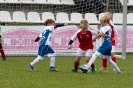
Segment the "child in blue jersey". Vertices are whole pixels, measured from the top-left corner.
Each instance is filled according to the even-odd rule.
[[[51,47],[50,45],[52,32],[56,29],[55,28],[63,26],[66,26],[68,24],[61,24],[55,25],[55,21],[54,21],[51,19],[47,19],[45,22],[46,27],[45,28],[41,34],[36,38],[34,42],[40,41],[38,40],[41,38],[42,38],[39,46],[38,52],[38,56],[34,61],[29,64],[28,65],[29,68],[32,72],[34,68],[33,66],[40,61],[43,60],[44,55],[48,55],[49,58],[50,56],[50,69],[48,70],[53,71],[57,71],[56,67],[55,66],[55,57],[56,55],[54,51]]]
[[[103,55],[106,59],[107,57],[107,59],[109,62],[111,64],[118,74],[121,74],[122,73],[115,62],[113,60],[112,62],[111,55],[112,46],[111,41],[111,27],[109,26],[110,18],[106,17],[102,17],[100,20],[102,27],[99,34],[93,39],[93,41],[97,41],[95,40],[101,37],[104,39],[103,43],[102,44],[98,49],[92,56],[89,62],[85,65],[80,66],[79,69],[83,70],[81,71],[85,73],[89,70],[89,69],[92,63],[94,63],[94,61],[95,61],[97,57]]]

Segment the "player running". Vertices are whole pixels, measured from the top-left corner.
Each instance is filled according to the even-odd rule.
[[[84,73],[88,72],[89,69],[92,64],[93,62],[94,64],[94,60],[95,61],[97,57],[103,55],[106,59],[107,57],[107,59],[112,66],[118,74],[122,74],[122,73],[115,62],[113,60],[112,62],[111,55],[112,46],[111,41],[111,27],[109,26],[110,18],[106,17],[102,17],[100,20],[102,27],[99,34],[93,39],[93,41],[97,41],[95,40],[99,38],[99,37],[103,37],[104,39],[103,43],[102,44],[98,49],[92,56],[89,62],[85,65],[80,66],[79,69],[81,69]]]
[[[109,24],[111,28],[112,32],[111,33],[111,39],[112,47],[111,56],[112,60],[116,63],[115,50],[115,41],[117,37],[118,33],[112,21],[112,14],[110,12],[106,12],[105,14],[104,12],[104,17],[109,17],[110,19],[110,23]],[[102,66],[100,70],[106,70],[107,68],[107,59],[103,57],[102,60]]]
[[[76,32],[70,40],[68,45],[68,49],[71,49],[73,41],[74,42],[77,38],[79,42],[79,47],[77,51],[76,57],[74,63],[74,69],[72,69],[72,72],[77,72],[78,71],[79,63],[81,58],[85,53],[86,58],[86,62],[88,62],[90,59],[92,55],[93,49],[92,35],[94,35],[98,34],[98,31],[92,30],[90,30],[88,21],[83,19],[83,20],[80,21],[80,27],[81,29]],[[92,70],[91,68],[93,74],[94,72],[95,74],[95,67],[94,63],[91,64]]]
[[[35,39],[35,42],[39,41],[40,38],[42,38],[39,46],[38,52],[38,56],[34,61],[29,64],[28,65],[29,68],[32,72],[34,68],[33,66],[40,61],[42,61],[44,56],[44,55],[48,55],[49,58],[50,56],[50,66],[49,70],[52,71],[57,71],[56,67],[55,66],[55,58],[56,54],[53,49],[52,49],[50,45],[52,32],[56,29],[55,28],[68,25],[69,24],[61,24],[55,25],[55,21],[54,21],[51,19],[47,19],[45,22],[46,27],[45,28],[41,34]]]

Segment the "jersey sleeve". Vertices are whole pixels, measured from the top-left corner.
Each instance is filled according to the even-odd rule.
[[[79,31],[77,31],[71,38],[72,41],[75,41],[77,37],[77,35]]]
[[[92,34],[93,35],[97,35],[98,33],[98,32],[94,30],[90,30]]]
[[[108,30],[107,31],[105,27],[102,27],[100,30],[100,32],[103,32],[105,34]]]
[[[113,27],[114,34],[117,35],[118,33],[114,24],[111,20],[110,23]]]

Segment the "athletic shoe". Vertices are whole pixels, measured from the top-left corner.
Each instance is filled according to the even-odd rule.
[[[81,73],[87,73],[89,69],[87,66],[88,65],[82,65],[80,67],[79,65],[79,69],[83,72]]]
[[[34,67],[30,64],[28,64],[29,69],[32,71],[33,71]]]
[[[100,70],[107,70],[107,68],[103,67],[101,67]]]
[[[96,70],[95,65],[94,68],[93,66],[91,70],[93,74],[94,72],[95,74]]]
[[[50,67],[50,71],[55,71],[55,72],[59,70],[55,67],[51,66]]]
[[[77,70],[73,69],[72,68],[71,72],[77,72]]]
[[[116,73],[118,74],[122,74],[121,70],[120,72]]]
[[[6,58],[4,58],[3,61],[6,61]]]

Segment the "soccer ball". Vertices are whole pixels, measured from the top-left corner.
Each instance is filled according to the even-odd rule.
[[[79,66],[80,72],[83,73],[88,73],[88,69],[89,70],[86,64],[84,65]]]

